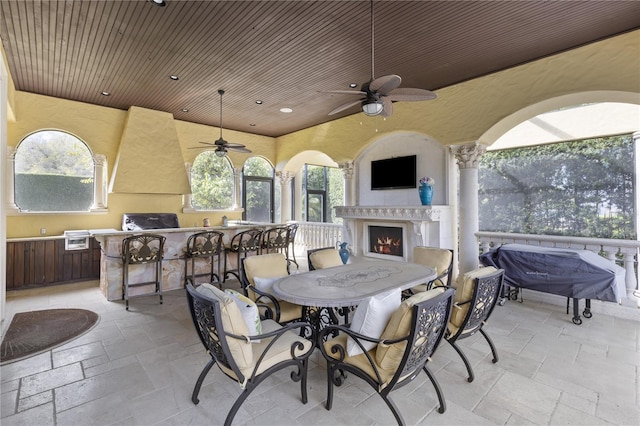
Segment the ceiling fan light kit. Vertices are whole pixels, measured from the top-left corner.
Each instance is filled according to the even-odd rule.
[[[362,109],[364,113],[368,116],[373,116],[378,115],[383,112],[384,107],[383,103],[380,101],[375,101],[371,102],[363,102],[362,105]]]
[[[365,115],[370,116],[382,115],[386,117],[391,116],[393,111],[392,102],[403,101],[424,101],[434,99],[438,96],[435,93],[428,90],[415,88],[399,88],[402,80],[400,76],[396,75],[388,75],[375,78],[374,41],[374,9],[373,0],[371,0],[370,5],[371,27],[371,77],[370,81],[362,85],[361,90],[343,90],[325,91],[325,93],[356,95],[360,97],[358,100],[349,102],[341,105],[329,112],[329,116],[338,113],[360,104]],[[353,88],[356,86],[351,84],[348,86]]]
[[[201,147],[194,147],[194,149],[201,149],[205,148],[215,147],[215,155],[219,157],[223,157],[227,154],[228,150],[245,153],[251,153],[251,150],[247,149],[243,144],[234,143],[230,143],[223,139],[222,133],[223,129],[222,122],[222,97],[225,92],[223,89],[219,89],[218,93],[220,96],[220,123],[219,121],[220,137],[214,143],[206,142],[198,142],[206,146]]]

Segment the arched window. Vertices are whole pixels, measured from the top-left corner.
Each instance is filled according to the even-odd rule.
[[[266,159],[259,157],[251,157],[245,162],[243,170],[243,177],[244,197],[243,201],[244,211],[243,219],[250,221],[272,223],[274,218],[274,171],[272,166]]]
[[[92,153],[86,144],[75,136],[62,131],[50,130],[43,130],[31,134],[22,140],[17,146],[14,158],[14,202],[21,211],[33,212],[52,211],[64,212],[69,211],[89,211],[94,203],[94,175],[95,165]]]
[[[193,205],[196,210],[211,210],[228,209],[232,208],[234,191],[234,176],[231,164],[227,157],[218,157],[213,150],[200,153],[194,160],[191,170],[191,188],[193,197],[192,199]]]

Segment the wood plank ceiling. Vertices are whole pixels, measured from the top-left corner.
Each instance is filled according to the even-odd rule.
[[[261,135],[278,136],[361,111],[357,106],[330,117],[327,112],[354,98],[349,95],[325,94],[323,90],[349,90],[349,83],[365,84],[372,76],[370,1],[202,1],[168,0],[165,8],[146,0],[124,1],[54,0],[1,0],[0,5],[0,34],[9,67],[17,90],[126,110],[132,105],[172,113],[176,119],[219,126],[219,88],[224,88],[223,127]],[[394,1],[375,1],[374,53],[375,77],[396,73],[402,77],[402,86],[436,90],[448,86],[629,31],[640,28],[640,1]],[[294,109],[289,115],[278,111],[284,106]]]

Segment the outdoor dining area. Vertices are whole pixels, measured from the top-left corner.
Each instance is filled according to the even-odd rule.
[[[100,314],[99,322],[82,336],[48,351],[2,365],[2,424],[172,424],[189,425],[224,424],[236,403],[232,425],[393,424],[398,422],[378,390],[390,397],[407,425],[454,424],[500,425],[509,424],[570,425],[601,424],[636,425],[640,419],[636,398],[638,333],[637,320],[601,313],[577,327],[562,306],[536,301],[527,293],[523,300],[497,304],[482,329],[491,337],[500,360],[493,364],[494,354],[480,331],[467,338],[445,334],[425,365],[440,386],[441,399],[426,371],[418,369],[414,379],[407,383],[401,376],[394,386],[386,368],[378,370],[385,387],[373,386],[354,371],[361,366],[370,377],[376,373],[361,363],[352,367],[348,362],[370,358],[375,366],[385,345],[373,341],[374,348],[353,357],[346,352],[331,352],[331,347],[343,347],[348,338],[342,309],[325,309],[337,318],[321,330],[322,345],[313,347],[318,338],[300,336],[299,330],[313,331],[309,322],[296,320],[280,325],[272,319],[261,319],[261,343],[225,334],[228,347],[241,340],[244,358],[236,353],[226,353],[231,363],[214,363],[193,323],[187,291],[182,288],[165,292],[162,306],[155,295],[133,299],[127,312],[122,301],[107,301],[93,280],[83,284],[59,286],[12,294],[6,305],[10,312],[58,307],[87,309]],[[205,294],[201,306],[221,316],[204,319],[203,324],[222,324],[224,332],[248,335],[248,331],[229,329],[222,311]],[[331,410],[327,410],[330,365],[324,355],[334,358],[334,377],[343,381],[339,387],[334,380]],[[274,339],[272,350],[281,348],[279,360],[265,356],[257,367],[259,356]],[[299,272],[294,266],[288,278],[309,273],[306,258],[298,256]],[[243,292],[240,281],[228,278],[222,289]],[[394,312],[396,319],[409,319],[398,311],[413,313],[406,300]],[[469,382],[469,372],[454,346],[459,347],[472,368],[473,382]],[[346,265],[314,269],[331,275]],[[446,333],[459,310],[454,292],[454,304]],[[302,401],[304,363],[306,363],[306,405]],[[293,361],[290,346],[297,341],[302,343]],[[323,259],[336,261],[335,253],[321,251]],[[353,328],[355,310],[348,308],[349,328]],[[231,361],[237,366],[246,386],[239,382]],[[192,401],[196,384],[201,385],[196,404]],[[389,351],[403,344],[390,344],[384,359],[389,360]],[[275,367],[279,361],[290,362],[285,368]],[[236,326],[245,328],[244,321],[235,321]],[[371,261],[351,258],[350,263]],[[198,289],[207,278],[198,279]],[[204,339],[219,336],[211,332]],[[388,321],[383,332],[391,331]],[[209,362],[210,371],[202,372]],[[446,275],[439,279],[446,285]]]
[[[284,251],[263,252],[239,258],[241,289],[225,289],[224,281],[197,283],[188,277],[186,291],[192,320],[204,348],[211,357],[195,382],[191,400],[199,405],[202,385],[215,364],[228,379],[237,383],[240,393],[229,408],[224,424],[230,425],[245,400],[270,376],[284,369],[290,370],[290,380],[300,386],[299,403],[308,403],[308,359],[314,355],[326,365],[326,410],[333,410],[334,390],[348,381],[361,380],[370,386],[387,406],[398,424],[406,424],[402,411],[393,399],[394,391],[409,384],[424,373],[429,379],[438,401],[436,409],[440,413],[447,411],[446,395],[428,364],[444,338],[455,351],[465,367],[467,382],[475,381],[472,365],[457,342],[480,332],[491,350],[493,363],[498,362],[498,352],[484,327],[501,295],[504,271],[493,267],[483,267],[466,274],[452,284],[453,250],[418,246],[413,249],[413,262],[405,262],[382,259],[352,259],[345,264],[334,246],[308,251],[307,270],[291,269]],[[426,413],[435,407],[424,407]]]

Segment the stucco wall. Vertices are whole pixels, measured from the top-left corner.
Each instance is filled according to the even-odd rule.
[[[618,91],[640,99],[640,31],[636,31],[438,91],[438,99],[433,101],[395,104],[392,118],[366,117],[361,113],[274,139],[224,129],[224,137],[231,142],[243,143],[257,155],[261,155],[281,169],[297,154],[304,151],[323,152],[335,162],[359,159],[373,141],[397,132],[409,132],[444,145],[449,145],[479,141],[485,144],[493,143],[501,134],[489,131],[498,123],[544,100],[582,92]],[[15,147],[27,134],[40,129],[52,128],[71,132],[86,142],[95,154],[106,155],[108,162],[108,175],[111,175],[128,112],[16,91],[9,102],[16,119],[7,123],[7,146]],[[109,212],[105,214],[69,215],[23,215],[7,217],[7,238],[38,236],[41,228],[46,227],[49,235],[57,235],[68,229],[120,228],[121,213],[158,211],[179,213],[180,222],[186,226],[202,222],[202,218],[209,217],[217,224],[223,214],[232,219],[239,219],[239,212],[181,214],[181,195],[149,194],[109,194],[108,204]],[[213,141],[219,136],[219,128],[174,121],[184,161],[191,163],[200,150],[190,149],[202,140]],[[235,167],[241,167],[248,155],[231,152],[229,156]],[[185,173],[181,170],[165,170],[169,178],[174,173]]]
[[[395,103],[393,116],[386,119],[379,117],[367,118],[361,113],[280,137],[277,141],[278,162],[284,162],[298,151],[300,146],[325,152],[335,161],[346,161],[354,159],[374,139],[385,133],[401,130],[419,132],[445,145],[451,145],[480,141],[485,144],[492,144],[500,135],[491,135],[492,139],[481,137],[494,125],[517,111],[551,98],[557,98],[574,93],[600,91],[616,91],[632,93],[640,98],[640,31],[636,31],[606,40],[437,91],[438,98],[434,101]]]

